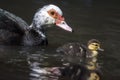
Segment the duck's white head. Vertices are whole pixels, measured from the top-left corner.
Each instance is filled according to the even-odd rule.
[[[33,19],[33,23],[37,28],[41,28],[41,26],[49,24],[54,24],[59,27],[60,27],[65,30],[72,32],[72,28],[68,26],[66,22],[65,21],[64,17],[62,16],[63,14],[60,8],[55,5],[51,4],[49,5],[43,6],[43,8],[39,9],[35,14]]]

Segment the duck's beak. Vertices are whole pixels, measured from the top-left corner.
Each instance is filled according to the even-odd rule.
[[[104,51],[104,49],[100,48],[97,49],[100,51]]]
[[[62,21],[56,21],[56,25],[61,28],[67,31],[72,32],[73,32],[72,28],[69,26],[68,25],[64,20]]]

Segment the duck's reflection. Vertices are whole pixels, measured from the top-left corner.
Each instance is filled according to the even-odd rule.
[[[30,80],[58,80],[58,75],[56,75],[57,73],[58,72],[59,75],[59,71],[57,71],[57,69],[56,69],[56,71],[54,71],[55,73],[52,73],[53,72],[52,70],[54,70],[55,67],[41,67],[39,66],[39,63],[36,62],[30,63],[30,69],[31,69],[31,72],[30,72]],[[57,68],[57,67],[56,68]]]
[[[57,67],[52,67],[48,65],[50,65],[49,61],[45,61],[46,59],[50,60],[48,59],[50,56],[46,54],[42,51],[37,52],[39,51],[35,52],[33,53],[35,54],[29,54],[27,57],[27,61],[29,65],[30,70],[29,77],[30,75],[30,80],[58,80],[58,78],[60,75],[60,73]],[[54,56],[53,54],[52,56]]]
[[[54,56],[58,53],[54,54],[46,54],[43,49],[43,51],[33,51],[35,50],[29,52],[31,53],[27,55],[27,60],[29,67],[30,71],[29,76],[30,76],[30,80],[101,80],[101,73],[102,75],[101,71],[100,66],[98,63],[98,58],[97,60],[98,53],[95,51],[94,50],[95,54],[90,54],[86,57],[87,58],[81,61],[82,60],[78,60],[81,62],[73,63],[76,62],[77,58],[75,58],[75,56],[71,58],[67,58],[64,56],[62,56],[59,61],[60,62],[62,63],[59,67],[59,63],[55,62],[57,61],[59,55],[57,56]],[[49,65],[51,64],[54,65],[54,66]],[[68,59],[68,61],[64,60],[67,59]],[[30,50],[32,49],[27,49]],[[54,61],[51,60],[53,59]]]
[[[30,67],[31,72],[30,72],[29,76],[30,74],[30,80],[64,80],[62,79],[69,80],[101,80],[101,71],[99,66],[98,68],[98,63],[88,62],[88,63],[83,65],[79,64],[69,63],[65,64],[64,63],[62,67],[60,67],[62,66],[58,67],[44,66],[40,63],[38,59],[40,59],[40,57],[36,56],[38,57],[36,57],[32,55],[33,56],[29,56],[28,63]],[[91,64],[88,64],[89,63]]]
[[[92,60],[92,57],[88,57],[85,62],[84,64],[79,64],[79,60],[78,59],[74,57],[71,57],[67,56],[67,58],[64,56],[63,55],[57,63],[58,57],[60,57],[60,55],[52,54],[46,54],[44,51],[44,50],[29,48],[25,48],[24,46],[24,49],[19,51],[20,48],[18,48],[18,50],[20,54],[12,57],[11,56],[16,54],[16,50],[15,52],[8,55],[9,50],[11,50],[15,48],[16,47],[9,47],[11,48],[6,50],[7,47],[4,48],[6,49],[2,48],[1,48],[0,52],[2,52],[2,53],[6,51],[7,52],[1,55],[1,59],[5,57],[10,56],[9,62],[12,59],[10,58],[17,60],[19,59],[20,61],[18,61],[14,62],[16,61],[11,62],[11,64],[15,63],[14,66],[16,67],[17,64],[20,64],[19,68],[21,68],[18,70],[23,69],[20,67],[25,67],[29,68],[28,71],[30,73],[25,73],[26,71],[23,71],[27,69],[22,70],[22,72],[29,75],[29,80],[101,80],[101,74],[100,65],[98,65],[97,58],[95,59],[97,60]],[[27,59],[26,62],[27,60],[27,65],[23,65],[21,59],[23,60],[23,56],[25,61],[25,59]],[[19,57],[21,58],[16,59],[16,57],[20,56]],[[14,69],[13,69],[14,71],[16,70]],[[76,61],[78,60],[78,62]],[[12,73],[11,75],[13,75]],[[68,60],[65,60],[66,59]],[[17,63],[18,62],[20,63]],[[58,63],[59,62],[61,63]],[[20,75],[21,77],[21,74]]]

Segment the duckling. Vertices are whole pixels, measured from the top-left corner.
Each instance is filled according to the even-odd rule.
[[[99,41],[96,39],[92,39],[88,41],[87,46],[84,45],[79,43],[70,43],[66,44],[61,47],[60,46],[57,50],[57,52],[60,52],[61,54],[61,52],[66,55],[69,56],[76,56],[80,57],[80,61],[84,63],[85,63],[86,68],[90,70],[96,70],[97,68],[101,68],[100,67],[97,62],[98,51],[104,51],[104,50],[100,48],[100,43],[101,45],[100,41]]]
[[[96,62],[97,61],[98,49],[100,51],[104,51],[104,50],[100,48],[100,41],[99,41],[95,39],[91,39],[93,40],[89,40],[88,43],[88,49],[89,49],[87,53],[89,54],[85,57],[87,57],[92,58],[92,62]]]
[[[100,41],[99,41],[96,39],[91,39],[90,41],[89,39],[87,46],[84,45],[77,42],[78,43],[69,43],[62,46],[58,48],[57,49],[56,51],[60,53],[64,53],[66,55],[74,56],[78,56],[82,58],[82,57],[87,58],[92,58],[93,62],[96,62],[96,60],[98,53],[98,49],[100,51],[104,51],[104,50],[100,48]]]
[[[88,42],[88,47],[89,51],[86,53],[90,54],[86,56],[87,58],[86,63],[87,63],[86,67],[90,70],[94,70],[100,68],[100,67],[97,62],[98,50],[100,51],[104,51],[104,50],[100,48],[100,41],[93,39],[89,41]]]

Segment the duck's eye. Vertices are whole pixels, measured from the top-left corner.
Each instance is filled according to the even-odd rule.
[[[56,11],[52,9],[48,11],[48,14],[53,17],[54,16],[56,15]]]
[[[53,15],[56,13],[52,11],[50,14]]]

